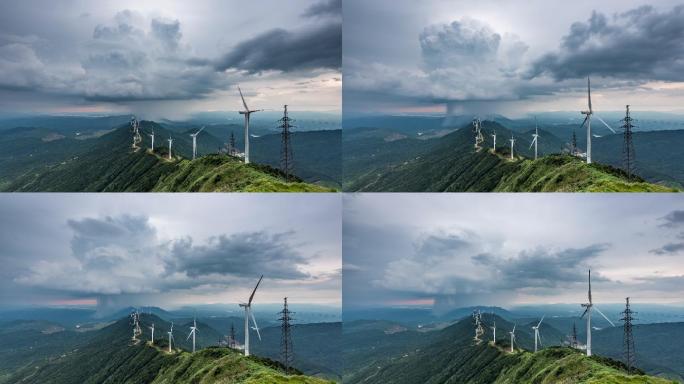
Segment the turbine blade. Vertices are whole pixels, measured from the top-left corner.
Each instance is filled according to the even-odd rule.
[[[587,313],[589,309],[589,308],[588,306],[580,317],[581,320]]]
[[[544,319],[545,315],[543,315],[537,326],[537,328],[539,327]]]
[[[191,331],[186,339],[186,340],[190,340],[188,339],[192,336],[193,332]]]
[[[206,127],[204,126],[203,126],[199,129],[201,130],[199,130],[194,134],[197,135]]]
[[[250,296],[248,303],[248,305],[251,305],[252,300],[259,285],[263,278],[263,276],[262,274],[256,285],[251,295]]]
[[[600,116],[596,115],[595,117],[599,119],[599,121],[603,123],[611,132],[616,133],[617,133],[614,129],[603,120]]]
[[[246,103],[240,88],[238,85],[238,89],[244,106],[245,110],[245,111],[249,111],[249,109]]]
[[[589,304],[592,304],[591,286],[591,272],[589,269],[588,280],[588,285],[589,289],[588,290],[588,294]]]
[[[606,316],[596,307],[593,308],[605,319],[614,327],[616,325]]]
[[[259,339],[261,342],[261,339],[259,329],[252,311],[250,309],[250,315]]]
[[[590,79],[588,76],[587,80],[588,90],[588,102],[589,112],[592,112],[591,92],[590,87]]]
[[[584,127],[586,123],[589,118],[589,115],[587,115],[584,120],[580,127],[581,128],[583,128]]]

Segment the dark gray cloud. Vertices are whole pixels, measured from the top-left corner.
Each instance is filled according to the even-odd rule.
[[[287,72],[320,69],[340,69],[342,57],[342,26],[340,22],[332,21],[315,27],[291,31],[278,28],[261,34],[251,39],[241,42],[228,53],[218,60],[215,65],[218,70],[235,69],[246,71],[250,73],[259,73],[264,71],[273,70]]]
[[[569,33],[563,37],[559,51],[547,54],[534,62],[528,77],[534,77],[547,73],[557,80],[571,79],[593,75],[606,77],[651,80],[680,81],[684,80],[684,8],[680,5],[666,12],[660,12],[651,6],[644,6],[614,15],[610,17],[594,11],[588,21],[572,23]]]
[[[310,6],[304,11],[303,16],[306,17],[328,17],[332,16],[337,17],[341,16],[342,10],[342,0],[324,0],[320,2]]]
[[[192,278],[216,274],[240,277],[251,277],[265,274],[272,278],[291,279],[305,278],[309,276],[297,268],[308,263],[306,259],[294,249],[288,241],[291,233],[277,233],[273,234],[263,231],[226,235],[210,238],[206,245],[193,246],[191,238],[175,241],[171,247],[169,256],[165,260],[167,273],[185,273]]]
[[[679,228],[684,226],[684,210],[676,210],[669,213],[660,219],[663,222],[659,225],[662,227],[671,228]]]
[[[684,243],[678,242],[680,243],[670,243],[666,244],[659,248],[651,250],[650,253],[652,253],[658,255],[672,255],[677,254],[684,250]]]
[[[581,282],[587,279],[587,271],[589,267],[589,261],[597,257],[609,247],[605,244],[596,244],[581,248],[573,248],[556,251],[540,248],[521,252],[516,258],[501,258],[488,254],[477,255],[472,258],[475,263],[493,269],[495,276],[495,285],[505,289],[532,288],[554,288],[569,283]],[[602,280],[598,274],[594,278],[597,282]]]

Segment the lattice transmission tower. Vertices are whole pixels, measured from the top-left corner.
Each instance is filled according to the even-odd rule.
[[[293,152],[291,142],[291,129],[296,126],[292,125],[295,120],[290,118],[288,115],[288,106],[285,104],[283,117],[279,120],[281,131],[281,159],[280,157],[281,170],[285,175],[286,180],[289,180],[292,174],[293,164]]]
[[[629,179],[632,179],[635,169],[635,152],[633,142],[633,128],[636,127],[632,124],[635,120],[630,116],[630,105],[627,105],[625,118],[620,121],[624,122],[622,126],[623,130],[623,167]]]
[[[292,326],[291,322],[295,319],[291,316],[295,313],[290,311],[288,306],[287,297],[285,297],[283,310],[279,313],[281,317],[277,320],[281,321],[281,361],[285,368],[286,373],[289,373],[292,365],[292,362],[294,358],[292,336]]]
[[[636,363],[636,359],[633,332],[633,321],[637,319],[633,316],[637,313],[632,311],[630,305],[629,298],[627,296],[625,310],[621,313],[622,317],[620,320],[624,322],[623,329],[623,353],[624,359],[628,372],[631,374],[635,367]]]

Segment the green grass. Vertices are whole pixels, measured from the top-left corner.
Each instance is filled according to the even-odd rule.
[[[525,352],[516,353],[515,357],[519,359],[518,363],[503,370],[494,383],[499,384],[565,384],[628,384],[632,383],[655,384],[669,384],[677,382],[655,377],[637,374],[629,376],[624,370],[620,363],[600,357],[587,357],[580,352],[569,348],[551,347],[537,353]]]
[[[237,352],[224,348],[209,348],[194,353],[182,352],[174,357],[175,361],[172,365],[163,368],[150,384],[219,384],[223,383],[246,384],[278,384],[283,383],[324,384],[333,382],[318,378],[301,375],[287,375],[273,367],[268,366],[261,359],[253,357],[245,358]]]
[[[271,167],[254,164],[245,165],[238,159],[220,155],[208,155],[194,160],[188,160],[184,159],[177,162],[173,171],[162,176],[152,190],[156,192],[174,192],[178,191],[189,192],[331,192],[336,190],[326,187],[305,183],[300,180],[287,182],[279,172]]]
[[[516,170],[502,178],[494,190],[498,192],[646,192],[678,192],[673,188],[656,184],[648,183],[640,179],[629,180],[623,172],[615,168],[599,164],[587,164],[581,159],[565,155],[549,155],[536,160],[527,159],[518,161]]]

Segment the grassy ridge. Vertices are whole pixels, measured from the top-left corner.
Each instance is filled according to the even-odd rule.
[[[622,364],[611,360],[594,356],[590,358],[573,349],[560,347],[550,347],[537,353],[525,352],[518,352],[516,357],[517,363],[504,369],[494,382],[496,384],[517,384],[536,383],[540,384],[563,383],[592,384],[626,384],[630,383],[655,384],[668,384],[677,382],[655,377],[642,375],[627,375]]]
[[[269,366],[260,359],[251,357],[245,358],[237,352],[224,348],[209,348],[193,353],[183,352],[173,357],[174,363],[162,369],[150,384],[199,384],[222,383],[249,384],[278,384],[282,383],[323,384],[332,382],[317,378],[301,375],[294,375],[286,376],[274,366]]]
[[[194,160],[180,159],[174,166],[173,171],[160,176],[158,182],[150,190],[157,192],[173,192],[177,191],[192,192],[326,192],[335,190],[324,187],[299,181],[286,182],[278,171],[270,167],[253,164],[246,165],[237,159],[219,155],[208,155]]]
[[[525,159],[517,162],[515,170],[504,176],[493,190],[499,192],[635,192],[676,192],[676,189],[660,185],[648,183],[640,179],[629,180],[623,172],[615,168],[595,163],[587,164],[581,159],[569,156],[559,155],[550,155],[536,160]]]

